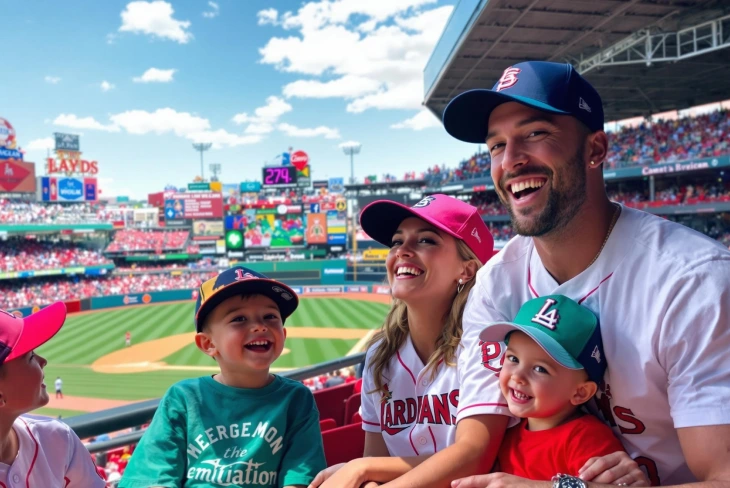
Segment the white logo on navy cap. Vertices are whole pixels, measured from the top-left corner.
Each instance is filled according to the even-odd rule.
[[[600,363],[601,361],[601,354],[598,346],[595,346],[595,347],[591,355],[591,357],[595,359],[597,363]]]
[[[587,103],[581,96],[579,99],[579,108],[585,110],[590,113],[591,112],[591,108]]]
[[[499,79],[496,91],[501,91],[505,89],[509,88],[513,86],[517,83],[518,79],[517,75],[521,72],[521,68],[509,67],[503,73],[502,77]]]
[[[429,196],[427,196],[413,206],[415,208],[420,208],[428,206],[432,202],[435,200],[435,197]]]
[[[284,291],[283,289],[277,286],[273,286],[272,289],[275,292],[279,293],[283,293]]]

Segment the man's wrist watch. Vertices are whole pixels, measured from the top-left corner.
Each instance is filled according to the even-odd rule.
[[[579,478],[572,476],[559,473],[553,476],[551,480],[553,484],[551,488],[587,488],[587,484]]]

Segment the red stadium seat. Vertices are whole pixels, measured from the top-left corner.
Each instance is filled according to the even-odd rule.
[[[314,392],[315,401],[321,418],[331,418],[336,420],[338,426],[343,425],[344,421],[345,405],[345,401],[352,395],[354,383],[346,383],[344,384]]]
[[[320,428],[321,432],[326,432],[324,431],[330,430],[337,427],[337,423],[334,419],[330,418],[320,420],[319,425],[320,423]]]
[[[345,403],[344,423],[347,424],[352,423],[353,416],[358,413],[361,403],[361,395],[356,393],[348,398]]]
[[[363,431],[361,423],[355,423],[333,429],[322,433],[323,443],[326,461],[328,466],[345,462],[362,457],[364,451],[365,431]]]

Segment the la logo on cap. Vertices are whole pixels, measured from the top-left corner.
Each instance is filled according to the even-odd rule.
[[[503,73],[502,77],[499,79],[498,84],[496,91],[501,91],[508,88],[513,86],[517,83],[518,79],[517,75],[521,72],[521,68],[509,67]]]
[[[551,307],[558,302],[554,299],[548,298],[538,313],[532,318],[531,322],[544,326],[551,330],[555,330],[560,318],[557,308],[550,310]]]

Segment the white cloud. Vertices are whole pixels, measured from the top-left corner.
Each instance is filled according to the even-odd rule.
[[[190,134],[210,130],[210,124],[208,120],[186,112],[179,112],[170,108],[164,108],[151,112],[140,110],[132,110],[110,116],[113,123],[129,133],[138,135],[152,133],[159,135],[169,133],[184,137]]]
[[[258,12],[257,16],[258,18],[258,25],[277,25],[278,14],[277,10],[273,8],[269,8]]]
[[[47,75],[44,79],[46,83],[53,84],[58,84],[61,80],[61,78],[59,77]]]
[[[79,117],[74,114],[60,114],[53,122],[54,125],[78,129],[86,129],[110,132],[118,132],[120,131],[119,127],[113,124],[104,125],[97,121],[92,117]]]
[[[195,143],[204,142],[212,143],[214,148],[219,148],[224,146],[231,147],[254,144],[259,142],[263,139],[261,135],[243,135],[233,134],[221,129],[214,131],[202,131],[188,134],[186,137]]]
[[[341,137],[338,129],[335,129],[324,126],[319,126],[315,128],[300,128],[290,124],[284,123],[280,123],[277,128],[286,134],[291,137],[304,137],[306,138],[322,136],[328,139],[338,139]]]
[[[307,98],[345,98],[349,99],[359,97],[371,93],[376,92],[383,86],[379,81],[372,79],[358,76],[346,75],[346,76],[327,82],[323,82],[315,80],[300,80],[287,84],[283,89],[283,94],[288,98],[292,97]]]
[[[130,32],[140,34],[145,34],[164,39],[172,40],[182,44],[189,42],[193,36],[188,30],[192,22],[178,20],[173,18],[174,11],[170,3],[161,0],[151,1],[134,1],[129,3],[121,14],[122,24],[119,29],[120,32]]]
[[[440,127],[441,124],[437,117],[427,109],[423,109],[412,117],[398,123],[389,126],[394,129],[411,129],[415,131],[425,130],[423,129]]]
[[[106,36],[106,43],[110,45],[114,44],[118,36],[116,34],[112,33],[108,33]]]
[[[272,37],[260,51],[261,62],[270,65],[283,72],[308,75],[308,79],[297,80],[284,86],[284,96],[314,98],[337,97],[350,100],[347,111],[356,113],[371,109],[420,109],[423,95],[423,69],[454,7],[448,6],[426,9],[437,0],[312,0],[305,3],[296,13],[288,12],[281,14],[273,9],[259,11],[259,24],[273,24],[293,33],[283,37]]]
[[[47,137],[45,138],[37,139],[30,141],[28,145],[23,147],[24,150],[29,151],[44,151],[55,148],[55,140],[51,137]]]
[[[133,78],[133,82],[138,83],[151,83],[155,82],[160,83],[167,83],[173,81],[173,77],[177,70],[175,69],[166,69],[150,68],[144,72],[142,76]]]
[[[214,18],[218,16],[220,12],[219,6],[216,2],[210,1],[208,3],[209,6],[212,10],[204,12],[202,14],[204,18]]]
[[[109,177],[98,177],[98,183],[99,187],[102,191],[102,198],[121,196],[119,195],[127,196],[133,199],[137,198],[135,191],[128,187],[123,187],[117,188],[114,179]]]
[[[115,85],[108,82],[109,81],[104,80],[100,85],[100,87],[103,92],[107,92],[115,88]]]
[[[243,133],[254,135],[266,134],[274,131],[274,125],[282,115],[291,111],[293,107],[281,98],[275,96],[271,96],[266,99],[266,105],[259,107],[254,110],[254,115],[250,115],[244,112],[234,115],[233,122],[238,125],[248,124]]]

